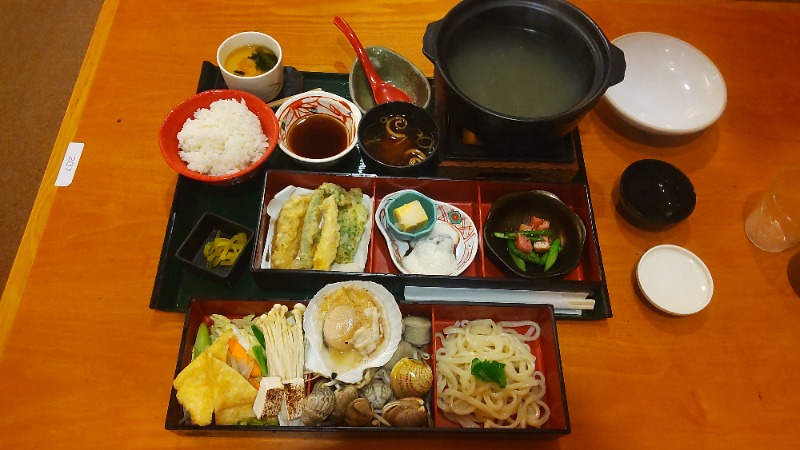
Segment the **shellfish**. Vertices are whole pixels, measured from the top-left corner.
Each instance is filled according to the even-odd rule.
[[[329,416],[329,421],[333,424],[338,424],[343,421],[348,407],[358,396],[358,391],[353,385],[347,385],[338,389],[334,393],[335,400],[334,403],[334,408],[332,412]]]
[[[393,295],[385,287],[373,282],[349,281],[326,285],[311,299],[304,315],[303,326],[308,343],[306,354],[306,369],[343,383],[357,383],[363,379],[365,369],[383,366],[394,354],[402,335],[402,317]]]
[[[381,409],[388,402],[392,395],[392,390],[388,384],[381,379],[374,379],[371,383],[362,388],[362,394],[369,402],[371,407],[376,411]]]
[[[393,426],[402,427],[419,427],[427,425],[428,421],[428,413],[421,398],[409,397],[388,403],[383,408],[381,414],[384,420]]]
[[[302,411],[301,417],[304,425],[317,425],[324,421],[334,410],[335,402],[335,396],[332,390],[323,383],[317,383],[310,394],[305,399]]]
[[[417,359],[417,351],[411,344],[404,340],[401,340],[399,343],[397,348],[390,360],[382,367],[388,371],[391,371],[399,360],[405,357]]]
[[[359,397],[352,401],[348,406],[345,415],[345,424],[352,426],[362,426],[370,424],[373,418],[374,413],[367,399],[362,397]]]
[[[422,397],[431,389],[433,382],[432,368],[423,361],[410,358],[401,358],[391,371],[390,378],[390,382],[391,388],[395,396],[399,399],[407,397]]]

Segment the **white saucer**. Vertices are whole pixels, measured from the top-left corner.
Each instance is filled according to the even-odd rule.
[[[463,211],[456,206],[434,200],[436,212],[437,227],[442,226],[448,227],[458,239],[455,250],[456,268],[449,276],[458,276],[468,268],[473,261],[479,249],[479,239],[478,230],[470,217]],[[387,213],[386,208],[391,200],[400,195],[411,190],[402,190],[386,195],[375,210],[375,222],[388,244],[391,258],[398,270],[405,274],[417,274],[404,265],[403,261],[410,249],[410,243],[396,238],[388,230],[385,223]]]
[[[675,315],[682,316],[693,314],[702,310],[708,305],[713,294],[713,279],[708,269],[701,259],[689,251],[681,247],[673,245],[659,245],[648,250],[641,258],[637,267],[637,279],[639,287],[644,295],[655,307],[664,312]]]
[[[726,86],[720,71],[708,57],[690,44],[669,35],[647,32],[640,32],[624,35],[611,42],[625,53],[626,67],[625,80],[607,90],[605,97],[612,108],[626,121],[636,127],[655,134],[671,135],[688,134],[700,131],[711,125],[720,117],[726,106],[727,96]]]

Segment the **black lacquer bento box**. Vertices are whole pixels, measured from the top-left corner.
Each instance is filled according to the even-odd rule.
[[[400,428],[381,426],[352,427],[348,426],[294,426],[240,425],[218,425],[196,426],[186,419],[184,409],[178,401],[174,388],[171,393],[164,427],[179,434],[216,436],[309,435],[324,433],[362,437],[406,434],[412,432],[417,436],[450,436],[544,438],[554,438],[571,433],[571,429],[554,312],[551,305],[510,305],[412,304],[398,302],[402,317],[409,315],[420,316],[431,320],[431,341],[422,349],[432,355],[428,363],[433,370],[434,385],[425,399],[425,407],[431,414],[429,427]],[[496,321],[534,320],[539,326],[541,331],[538,339],[528,342],[531,352],[536,359],[536,369],[543,373],[546,385],[546,394],[542,399],[549,408],[551,417],[539,428],[500,429],[496,428],[464,428],[448,420],[436,406],[436,367],[435,354],[441,342],[433,336],[458,320],[492,319]],[[212,314],[221,314],[231,319],[251,314],[259,315],[268,311],[276,303],[284,304],[290,308],[297,302],[285,300],[265,301],[191,299],[185,320],[175,373],[175,377],[191,361],[193,348],[199,324]],[[306,393],[310,392],[310,383],[306,382]]]
[[[385,286],[402,302],[410,289],[468,290],[485,289],[482,302],[494,303],[493,292],[562,293],[587,297],[595,303],[590,309],[574,310],[556,309],[556,318],[595,320],[612,317],[611,309],[579,137],[577,130],[567,139],[578,171],[567,181],[520,181],[515,177],[508,179],[455,179],[434,174],[423,178],[381,177],[368,172],[356,151],[328,173],[314,172],[296,165],[282,152],[273,152],[265,166],[251,179],[233,186],[214,186],[178,176],[150,303],[151,308],[167,311],[186,312],[192,298],[216,298],[234,300],[308,299],[321,287],[332,282],[357,279],[375,281]],[[414,189],[438,201],[453,205],[467,213],[474,222],[479,233],[494,199],[508,193],[541,189],[554,193],[578,215],[586,228],[586,237],[580,262],[574,270],[563,277],[534,280],[518,277],[490,258],[481,235],[474,260],[463,272],[456,276],[409,275],[400,272],[392,262],[386,241],[373,222],[368,258],[364,272],[332,272],[262,269],[268,224],[265,207],[275,193],[289,185],[313,189],[324,182],[333,182],[347,188],[358,187],[373,200],[373,208],[387,195],[402,189]],[[224,283],[202,275],[176,256],[180,246],[203,215],[211,213],[256,231],[248,250],[252,254],[248,268],[232,283]],[[298,71],[287,66],[283,96],[317,87],[344,97],[349,98],[347,75]],[[217,66],[204,63],[197,91],[224,87]]]

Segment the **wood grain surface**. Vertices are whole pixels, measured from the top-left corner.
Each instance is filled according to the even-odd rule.
[[[785,166],[800,164],[800,58],[800,5],[785,2],[576,0],[611,39],[637,30],[671,34],[696,46],[717,64],[728,86],[727,110],[716,124],[698,135],[668,139],[644,135],[620,123],[603,102],[581,122],[580,129],[599,238],[614,318],[597,322],[560,322],[558,327],[573,434],[535,444],[538,448],[651,449],[800,448],[800,391],[795,384],[800,365],[800,301],[788,282],[787,267],[796,250],[770,254],[751,246],[743,231],[744,219],[773,174]],[[455,0],[259,2],[121,0],[106,2],[23,242],[0,306],[0,430],[4,448],[177,448],[207,446],[226,448],[371,448],[498,448],[506,442],[459,440],[348,440],[332,434],[303,439],[182,437],[163,429],[184,316],[148,309],[176,177],[160,156],[156,135],[162,119],[173,106],[194,93],[201,61],[214,60],[216,48],[227,36],[246,29],[267,32],[283,45],[285,63],[304,71],[347,72],[355,54],[332,20],[334,14],[345,17],[366,45],[390,46],[432,76],[433,66],[420,52],[425,25],[444,16]],[[698,206],[689,220],[665,232],[645,232],[628,225],[615,211],[615,186],[624,167],[641,158],[660,158],[681,167],[697,186]],[[671,318],[650,307],[635,288],[634,270],[639,257],[651,246],[668,243],[686,247],[703,259],[714,277],[714,296],[707,309],[691,317]],[[70,140],[86,144],[73,184],[63,189],[51,186],[67,144]],[[535,445],[524,440],[510,445]]]

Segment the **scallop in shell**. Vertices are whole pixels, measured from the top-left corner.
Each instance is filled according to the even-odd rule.
[[[396,350],[402,334],[402,317],[398,306],[392,294],[382,286],[373,282],[349,281],[326,285],[311,299],[304,315],[303,325],[308,344],[306,351],[306,368],[329,378],[346,383],[357,383],[362,380],[366,369],[379,367],[388,362]]]

